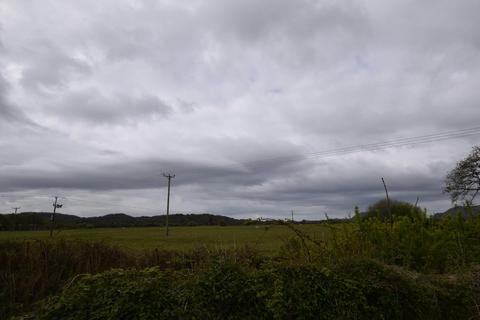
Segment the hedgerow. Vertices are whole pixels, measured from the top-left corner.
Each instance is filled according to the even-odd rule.
[[[295,264],[272,262],[257,268],[220,261],[197,273],[187,273],[182,271],[162,270],[157,267],[140,270],[114,270],[96,275],[86,275],[64,290],[60,296],[52,299],[32,318],[41,320],[54,319],[215,319],[468,319],[476,314],[467,281],[453,282],[439,277],[429,278],[401,268],[387,266],[377,261],[367,260],[343,265],[331,270],[313,263]]]

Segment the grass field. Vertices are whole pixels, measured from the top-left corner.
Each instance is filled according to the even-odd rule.
[[[105,228],[64,230],[56,231],[54,237],[58,238],[102,241],[124,248],[137,250],[146,249],[186,250],[201,246],[206,246],[216,248],[232,248],[246,245],[253,246],[261,251],[273,252],[279,248],[285,240],[295,234],[285,226],[281,225],[259,226],[222,226],[176,227],[170,228],[170,235],[166,237],[164,227],[124,228]],[[49,231],[5,231],[0,233],[0,241],[14,240],[18,241],[44,239],[49,239]],[[328,233],[326,225],[296,225],[296,227],[316,239],[324,239]]]

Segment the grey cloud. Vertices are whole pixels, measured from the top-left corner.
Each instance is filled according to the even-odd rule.
[[[2,182],[3,189],[6,190],[40,188],[64,188],[105,190],[126,189],[140,189],[156,187],[162,185],[163,178],[162,171],[168,171],[183,172],[176,181],[177,184],[196,183],[215,180],[220,176],[232,175],[236,171],[231,169],[211,168],[192,163],[173,162],[165,161],[141,161],[135,162],[120,163],[105,165],[90,165],[86,168],[75,168],[74,166],[66,164],[58,169],[53,171],[31,170],[20,170],[14,173],[12,171],[3,174],[5,178]]]
[[[8,97],[8,84],[5,80],[1,74],[0,77],[0,124],[1,122],[0,132],[7,133],[6,130],[10,131],[15,128],[21,128],[25,130],[30,130],[41,129],[41,127],[33,121],[23,112],[21,108],[12,104]]]
[[[479,2],[471,1],[462,1],[454,3],[447,0],[440,1],[426,1],[421,3],[417,3],[413,7],[411,2],[399,2],[392,5],[386,3],[372,6],[377,9],[380,8],[378,12],[372,10],[372,20],[380,22],[385,27],[382,29],[377,29],[376,32],[381,38],[379,39],[389,44],[396,42],[410,49],[414,47],[433,52],[443,51],[453,45],[472,46],[480,46],[480,39],[477,31],[480,26],[477,15],[478,10],[480,10]],[[406,18],[410,23],[404,23]]]
[[[35,45],[28,49],[26,54],[35,57],[30,64],[25,66],[22,82],[23,85],[32,90],[38,90],[42,92],[46,90],[58,90],[65,86],[73,79],[79,75],[86,75],[90,70],[89,66],[85,63],[77,59],[66,53],[60,48],[51,43],[43,43],[39,41],[32,43]]]
[[[204,166],[194,163],[153,160],[137,162],[127,162],[110,165],[97,166],[93,165],[88,168],[74,168],[66,165],[60,170],[51,171],[25,170],[3,173],[2,192],[37,189],[56,189],[68,193],[72,190],[94,190],[106,192],[117,190],[163,189],[166,181],[161,174],[163,170],[177,173],[174,183],[175,192],[182,194],[182,190],[187,190],[191,197],[200,203],[208,199],[215,199],[238,202],[247,199],[253,202],[275,204],[279,206],[300,206],[316,208],[325,207],[334,212],[345,213],[356,205],[363,207],[383,197],[383,187],[380,180],[380,173],[371,167],[369,172],[359,172],[353,167],[347,176],[328,176],[331,168],[325,167],[322,176],[308,178],[313,164],[309,163],[295,163],[285,172],[284,164],[270,163],[270,171],[263,167],[253,171],[246,172],[238,168],[228,167],[214,167]],[[428,174],[399,174],[387,178],[392,198],[413,202],[418,195],[424,201],[435,199],[441,194],[441,181],[436,171]],[[274,186],[268,186],[273,180]],[[204,190],[208,190],[207,198]],[[278,176],[281,169],[282,176]]]
[[[321,40],[334,41],[335,36],[340,37],[349,33],[359,35],[368,29],[361,8],[356,6],[352,3],[338,2],[290,1],[286,0],[278,1],[264,1],[260,2],[250,0],[237,2],[211,1],[206,3],[200,9],[207,19],[206,25],[210,25],[215,35],[227,41],[235,40],[246,43],[250,46],[254,43],[271,39],[279,41],[287,40],[292,43],[296,43],[299,47],[312,45],[309,41]]]
[[[66,119],[84,121],[89,123],[108,124],[115,124],[119,122],[126,122],[141,119],[149,119],[157,117],[163,118],[172,113],[173,108],[157,97],[149,94],[136,97],[121,92],[112,94],[108,96],[94,89],[71,93],[57,103],[55,110]]]
[[[24,116],[20,110],[17,110],[11,106],[6,97],[7,91],[7,84],[3,77],[0,76],[0,121],[5,122],[17,122],[24,119]]]

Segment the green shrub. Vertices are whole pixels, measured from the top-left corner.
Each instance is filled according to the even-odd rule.
[[[426,279],[416,273],[407,271],[401,268],[388,266],[373,260],[356,260],[337,267],[336,270],[339,276],[345,277],[350,279],[358,284],[359,289],[365,297],[371,319],[437,319],[438,302],[436,295],[436,288]]]
[[[99,275],[82,277],[55,299],[51,299],[38,314],[37,319],[198,319],[420,319],[467,319],[477,315],[473,307],[479,292],[472,289],[472,276],[467,276],[463,279],[454,279],[435,276],[425,276],[397,267],[388,266],[372,260],[346,262],[332,270],[313,263],[299,263],[273,262],[258,268],[226,262],[217,262],[203,270],[192,273],[151,268],[143,270],[114,270]]]
[[[261,282],[256,270],[237,264],[216,262],[207,269],[196,276],[192,284],[192,288],[191,303],[192,301],[191,314],[192,318],[205,319],[266,319],[270,318],[265,306],[267,297],[265,283]]]
[[[473,265],[480,263],[480,217],[465,219],[461,216],[454,218],[447,217],[439,220],[435,220],[420,216],[416,218],[409,216],[398,216],[391,224],[376,217],[361,219],[357,218],[349,228],[331,228],[332,234],[331,241],[321,246],[311,245],[310,251],[317,251],[316,256],[327,257],[334,263],[354,257],[359,258],[371,258],[380,260],[388,264],[397,265],[421,272],[428,273],[454,273],[469,269]]]
[[[186,300],[183,294],[181,285],[183,279],[177,273],[162,271],[157,268],[151,268],[140,271],[132,270],[113,270],[99,275],[82,277],[72,288],[66,289],[61,296],[50,304],[38,319],[91,320],[100,319],[104,320],[157,319],[173,319],[181,317]]]
[[[411,219],[422,219],[425,215],[420,208],[416,207],[408,202],[404,202],[395,200],[391,200],[389,204],[386,200],[379,200],[368,208],[364,218],[377,218],[383,221],[388,221],[390,218],[390,211],[394,221],[400,217],[407,217]]]
[[[281,266],[278,268],[270,271],[270,277],[273,285],[271,298],[270,296],[267,306],[274,319],[359,319],[363,313],[366,302],[356,283],[346,279],[342,279],[335,276],[331,273],[314,265],[301,265],[299,266]],[[269,285],[270,281],[264,284]]]

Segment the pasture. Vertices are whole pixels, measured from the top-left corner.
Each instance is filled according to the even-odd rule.
[[[188,250],[203,246],[215,249],[232,249],[247,245],[263,252],[276,252],[286,240],[295,235],[292,230],[283,225],[251,225],[247,226],[206,226],[184,227],[171,227],[169,236],[165,236],[165,227],[117,228],[71,229],[54,231],[54,239],[101,241],[124,249],[135,250],[161,249],[166,250]],[[2,231],[0,235],[0,241],[21,241],[44,240],[50,239],[48,231]],[[300,225],[294,225],[299,230],[306,233],[313,239],[322,240],[329,234],[327,225],[316,224]]]

